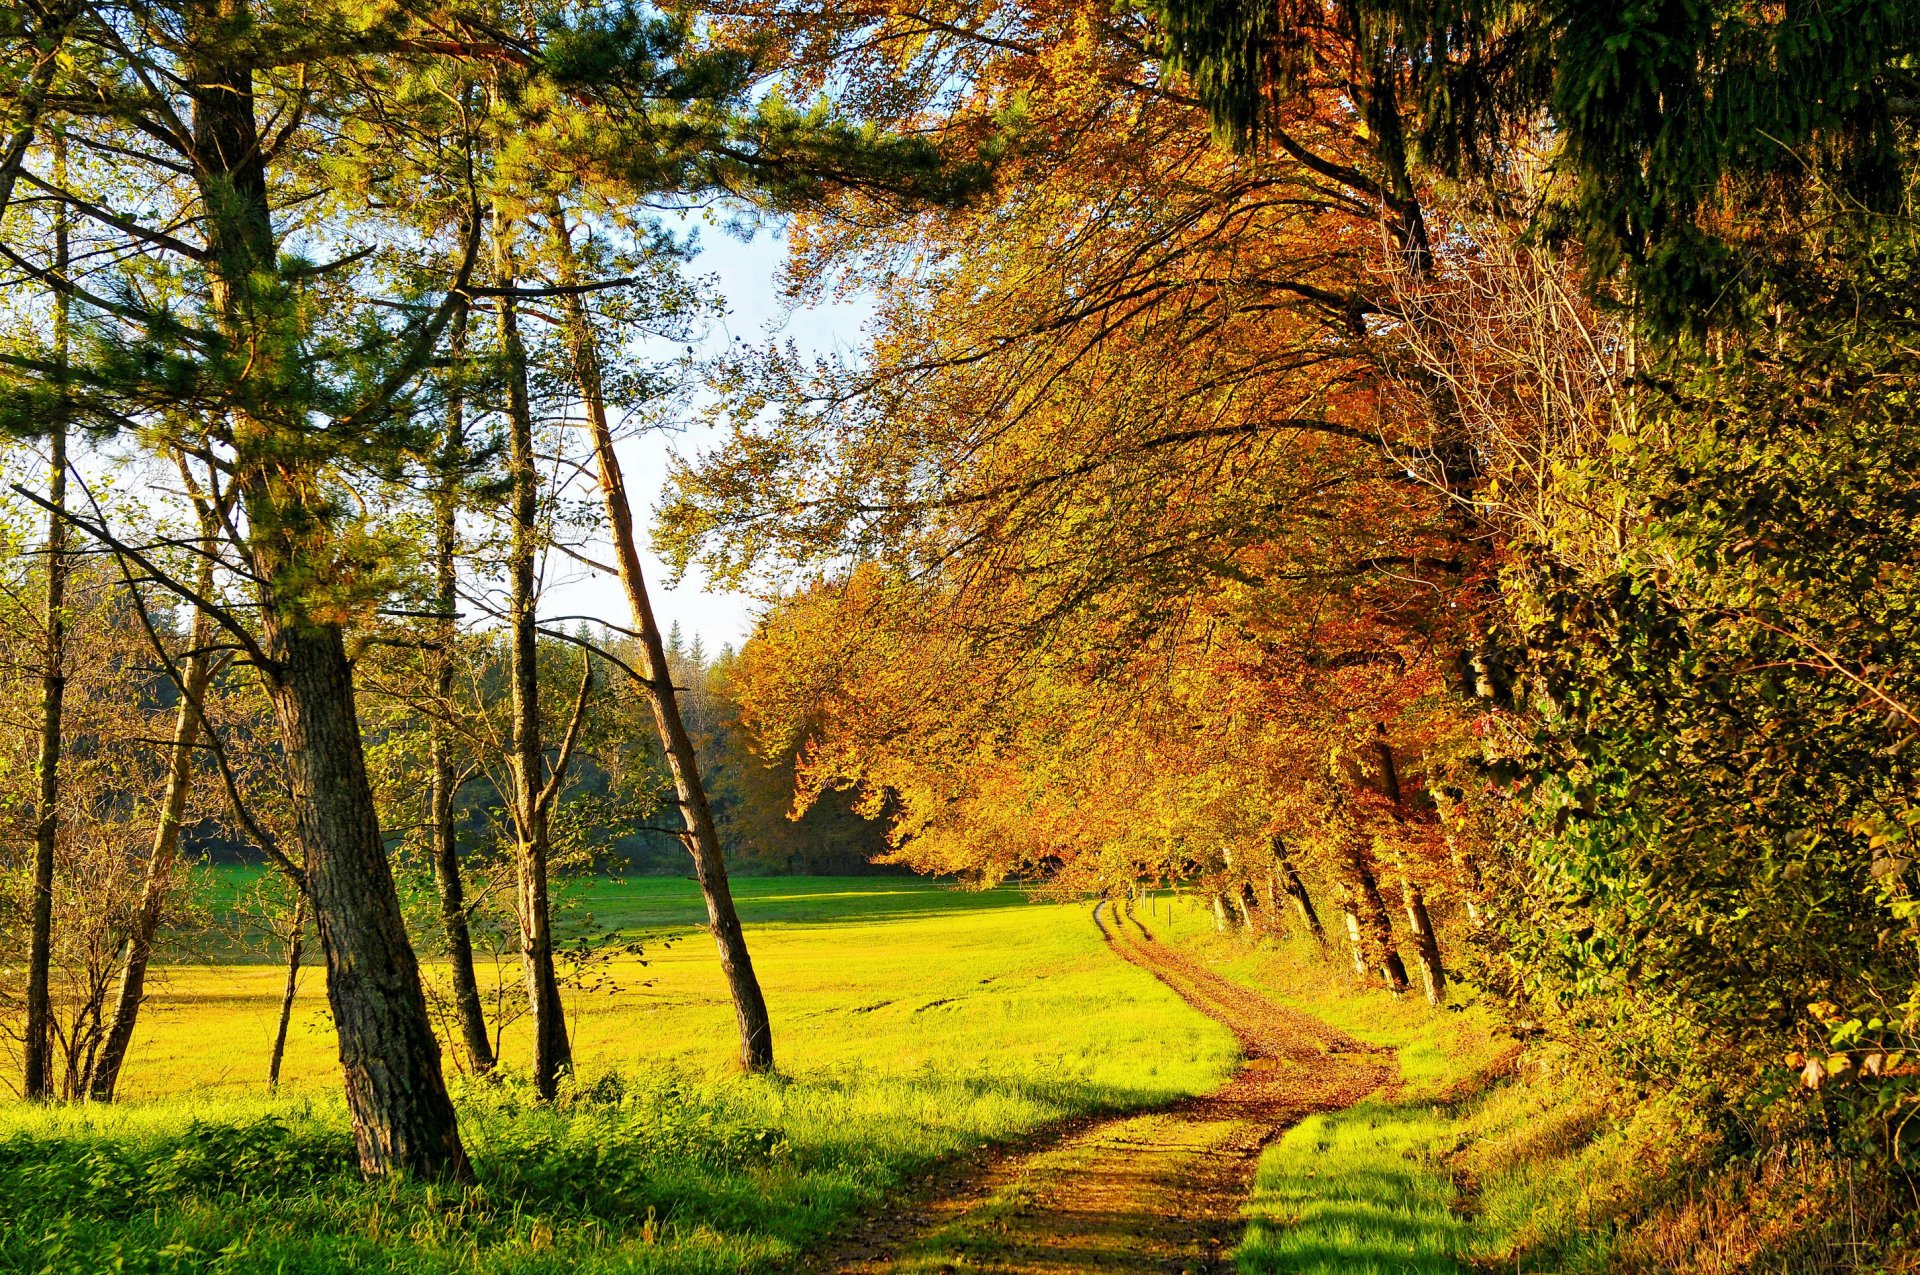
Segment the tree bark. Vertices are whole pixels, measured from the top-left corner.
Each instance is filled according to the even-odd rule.
[[[307,900],[304,892],[297,892],[295,910],[289,937],[287,961],[287,972],[270,1059],[268,1086],[270,1091],[277,1091],[290,1024],[291,1014],[297,991],[303,951],[306,920]]]
[[[599,478],[619,573],[642,649],[642,663],[658,733],[672,774],[687,847],[691,853],[708,912],[709,923],[736,1012],[742,1066],[749,1072],[768,1072],[775,1066],[770,1020],[731,894],[723,854],[690,737],[684,725],[666,661],[664,646],[645,586],[630,507],[605,408],[598,351],[589,314],[580,295],[569,293],[562,300],[574,369],[591,429]],[[563,286],[575,283],[569,234],[557,199],[547,207]]]
[[[258,135],[251,64],[233,58],[231,32],[247,18],[246,0],[207,0],[188,10],[182,80],[192,109],[192,151],[207,242],[212,299],[224,341],[248,355],[231,417],[234,479],[246,516],[245,548],[258,589],[267,687],[278,723],[292,808],[304,853],[305,881],[325,959],[345,1089],[361,1167],[369,1173],[408,1172],[465,1179],[472,1177],[440,1066],[439,1051],[393,881],[366,767],[343,629],[325,608],[309,609],[308,592],[328,569],[335,544],[330,503],[319,473],[324,460],[302,406],[298,307],[284,296],[261,298],[262,290],[282,289],[262,138]]]
[[[458,787],[445,728],[437,722],[431,725],[429,744],[431,853],[446,942],[455,1011],[475,1074],[487,1074],[496,1063],[477,982],[459,853],[455,806]],[[457,635],[456,555],[458,547],[457,511],[458,469],[465,451],[464,396],[457,388],[451,397],[435,512],[436,532],[435,554],[438,646],[434,667],[436,694],[442,705],[451,701],[454,676],[453,648]],[[464,305],[454,315],[451,343],[456,360],[464,353],[468,316]]]
[[[1305,883],[1298,874],[1284,840],[1276,833],[1273,840],[1273,856],[1276,867],[1275,873],[1283,892],[1291,898],[1302,924],[1317,944],[1324,948],[1326,944],[1324,930]]]
[[[1433,793],[1450,856],[1460,880],[1460,893],[1469,922],[1476,930],[1484,927],[1484,917],[1481,904],[1485,894],[1484,878],[1476,857],[1468,845],[1465,834],[1470,830],[1459,802],[1449,790],[1437,786]]]
[[[1366,848],[1357,830],[1347,829],[1342,836],[1342,869],[1346,879],[1349,934],[1360,937],[1366,950],[1366,963],[1377,965],[1388,988],[1397,995],[1411,987],[1404,964],[1394,944],[1390,916],[1371,866]]]
[[[1251,884],[1243,881],[1233,893],[1244,924],[1250,936],[1257,937],[1261,932],[1258,898]]]
[[[1430,1005],[1438,1006],[1446,1000],[1445,973],[1441,963],[1437,942],[1426,907],[1423,893],[1410,874],[1402,873],[1402,888],[1409,926],[1422,976],[1423,989]]]
[[[1404,854],[1397,856],[1404,905],[1426,996],[1430,1004],[1437,1006],[1445,1001],[1445,976],[1437,940],[1426,906],[1423,892],[1416,881]],[[1394,752],[1386,737],[1384,727],[1377,726],[1376,748],[1380,761],[1385,792],[1393,806],[1396,823],[1404,826],[1405,818],[1404,797]]]
[[[111,1103],[144,997],[144,986],[156,932],[173,879],[185,806],[192,785],[194,752],[202,727],[205,697],[211,684],[213,624],[205,612],[196,608],[173,738],[170,745],[168,778],[140,899],[130,921],[126,956],[111,1017],[86,1085],[90,1101]],[[212,590],[211,557],[204,559],[195,586],[204,596]]]
[[[1340,902],[1355,976],[1363,982],[1367,979],[1369,966],[1367,948],[1363,936],[1353,887],[1343,884],[1340,893]]]
[[[512,487],[511,602],[511,695],[512,733],[510,765],[514,785],[520,945],[534,1039],[533,1075],[537,1094],[546,1101],[555,1097],[558,1075],[572,1063],[554,964],[547,876],[549,833],[547,813],[541,796],[545,783],[537,660],[537,601],[534,578],[537,549],[537,466],[534,452],[525,349],[519,332],[516,303],[508,296],[498,302],[501,349],[507,374],[509,410],[509,467]],[[513,287],[514,269],[505,239],[506,222],[495,216],[496,269],[501,287]]]
[[[68,414],[66,376],[69,330],[69,299],[62,286],[56,288],[52,302],[58,399],[49,431],[48,519],[43,659],[28,968],[23,1050],[23,1095],[31,1101],[53,1098],[51,975],[52,907],[56,844],[59,826],[60,771],[65,684],[64,661],[66,639],[67,527],[64,516],[66,489]],[[64,209],[54,213],[54,270],[64,285],[68,265],[68,232]],[[56,182],[64,183],[64,147],[56,140]]]
[[[1234,928],[1236,923],[1224,893],[1216,892],[1211,895],[1211,901],[1217,933],[1224,934],[1228,933]]]

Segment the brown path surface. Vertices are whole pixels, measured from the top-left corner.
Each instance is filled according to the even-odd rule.
[[[1150,1114],[1081,1122],[1056,1132],[1048,1145],[1020,1154],[984,1155],[962,1170],[944,1197],[900,1210],[822,1257],[817,1268],[855,1275],[942,1271],[995,1272],[1007,1275],[1062,1275],[1067,1272],[1203,1272],[1226,1269],[1261,1148],[1305,1115],[1348,1106],[1392,1077],[1392,1061],[1307,1015],[1280,1007],[1155,940],[1143,924],[1102,904],[1093,915],[1115,953],[1154,974],[1196,1009],[1229,1027],[1239,1039],[1248,1060],[1230,1081],[1213,1092]]]

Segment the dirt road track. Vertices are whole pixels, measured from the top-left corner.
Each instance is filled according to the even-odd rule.
[[[1058,1130],[1043,1145],[978,1157],[939,1195],[867,1228],[824,1255],[814,1268],[856,1275],[963,1270],[1011,1275],[1063,1275],[1068,1272],[1208,1272],[1226,1269],[1261,1149],[1304,1116],[1349,1105],[1392,1078],[1392,1060],[1316,1020],[1231,982],[1161,942],[1135,918],[1102,903],[1092,917],[1116,955],[1146,969],[1199,1011],[1228,1027],[1240,1041],[1247,1060],[1230,1081],[1210,1093],[1149,1114],[1078,1122]]]

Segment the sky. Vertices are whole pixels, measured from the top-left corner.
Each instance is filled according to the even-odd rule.
[[[693,273],[713,276],[726,301],[727,317],[708,334],[707,347],[717,351],[736,336],[752,344],[773,335],[793,340],[804,353],[857,350],[861,345],[862,326],[872,313],[872,302],[865,298],[794,307],[779,293],[778,276],[786,260],[787,243],[777,232],[763,229],[746,243],[716,227],[700,226],[700,255],[690,268]],[[728,644],[738,648],[753,629],[755,603],[742,594],[710,589],[692,568],[678,588],[666,588],[667,568],[645,548],[673,454],[689,457],[714,444],[713,432],[694,422],[682,431],[655,430],[622,440],[618,449],[637,520],[645,524],[640,534],[652,605],[663,631],[677,622],[686,642],[698,636],[711,653]],[[626,604],[616,579],[575,567],[563,572],[552,562],[549,585],[541,607],[543,614],[595,616],[623,626],[628,622]],[[594,545],[593,557],[610,562],[611,552]]]

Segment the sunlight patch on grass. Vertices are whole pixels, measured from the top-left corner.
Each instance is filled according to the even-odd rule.
[[[919,881],[857,879],[838,882],[755,881],[764,905],[797,910],[785,923],[747,924],[774,1019],[781,1074],[754,1078],[736,1073],[734,1020],[709,939],[696,931],[614,970],[619,992],[569,1001],[580,1076],[556,1109],[539,1107],[519,1084],[454,1080],[464,1133],[482,1181],[475,1193],[416,1183],[362,1182],[353,1166],[320,970],[305,972],[282,1097],[264,1096],[265,1060],[282,974],[268,964],[174,967],[145,1017],[126,1071],[125,1091],[146,1098],[108,1108],[0,1105],[1,1269],[281,1272],[725,1272],[775,1269],[956,1153],[1089,1111],[1137,1109],[1213,1088],[1233,1069],[1238,1049],[1227,1031],[1196,1013],[1145,972],[1111,957],[1081,906],[1029,903],[1019,894],[968,895]],[[691,883],[647,881],[594,902],[620,924],[655,928],[699,905]],[[529,1048],[517,1025],[504,1038],[510,1068]]]
[[[1420,1161],[1420,1153],[1450,1133],[1450,1121],[1440,1113],[1366,1100],[1345,1111],[1311,1117],[1293,1129],[1263,1157],[1249,1208],[1250,1224],[1236,1256],[1243,1271],[1323,1275],[1450,1275],[1460,1269],[1458,1259],[1473,1248],[1469,1222],[1451,1210],[1454,1191],[1448,1178]]]

